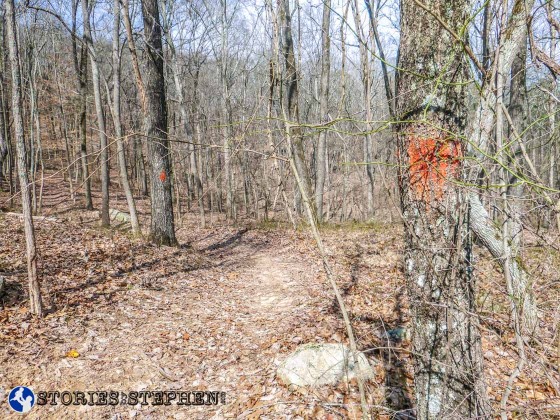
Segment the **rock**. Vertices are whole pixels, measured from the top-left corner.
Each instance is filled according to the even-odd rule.
[[[110,219],[113,221],[124,223],[130,223],[131,219],[129,214],[124,212],[122,212],[116,209],[110,209],[109,211],[110,215]]]
[[[373,378],[374,373],[364,354],[359,351],[357,355],[358,364],[354,364],[354,357],[351,357],[349,348],[342,344],[335,343],[317,344],[310,343],[299,346],[277,369],[277,377],[286,386],[306,387],[304,386],[317,387],[324,385],[335,385],[342,380],[351,380],[358,376],[364,380]]]
[[[5,280],[3,276],[0,276],[0,295],[1,297],[4,293],[6,284]]]

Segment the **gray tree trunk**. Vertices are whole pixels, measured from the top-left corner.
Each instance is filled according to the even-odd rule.
[[[4,120],[4,110],[3,91],[0,95],[0,189],[2,188],[2,184],[4,163],[8,155],[8,143],[5,134],[5,130],[6,128]],[[4,75],[0,74],[0,85],[3,85],[3,76]]]
[[[12,81],[12,102],[13,118],[16,142],[17,162],[21,192],[22,208],[26,243],[30,312],[40,317],[43,315],[43,307],[41,298],[40,287],[37,275],[37,258],[34,227],[32,216],[30,188],[26,164],[26,154],[25,139],[22,110],[22,98],[21,75],[19,65],[19,51],[16,30],[16,24],[14,8],[14,0],[5,0],[6,20],[6,31],[9,49],[9,59],[11,67]]]
[[[203,185],[201,179],[201,172],[197,156],[195,144],[195,134],[192,126],[189,122],[189,116],[187,104],[185,97],[181,71],[179,60],[176,54],[173,38],[168,34],[169,28],[166,28],[166,41],[170,49],[170,66],[177,95],[183,130],[183,134],[189,142],[188,149],[190,168],[192,175],[188,178],[192,188],[192,194],[196,190],[198,201],[201,224],[205,224],[204,220],[205,218],[203,200]],[[193,91],[193,117],[197,112],[197,104],[199,68],[194,72]],[[196,126],[194,131],[197,131]]]
[[[321,123],[326,123],[328,120],[328,103],[330,75],[330,31],[331,9],[331,0],[325,0],[323,4],[322,27],[322,54],[320,84],[319,115],[320,114]],[[317,171],[315,195],[315,203],[317,211],[317,221],[322,223],[323,217],[323,207],[324,189],[327,171],[327,130],[321,130],[319,134],[317,153]]]
[[[222,128],[224,153],[224,170],[226,201],[226,217],[236,220],[236,212],[234,199],[233,182],[232,154],[231,139],[231,126],[232,122],[231,115],[230,90],[229,87],[228,52],[229,24],[227,21],[227,0],[221,0],[221,55],[220,66],[222,95],[221,106],[221,113],[223,129]]]
[[[285,71],[285,92],[283,104],[284,115],[291,140],[294,162],[307,197],[312,197],[311,192],[311,181],[305,158],[305,151],[303,141],[303,134],[300,126],[298,82],[297,66],[295,58],[291,25],[291,15],[290,11],[289,0],[278,0],[279,11],[280,31],[282,35],[282,54],[284,59]],[[315,205],[311,202],[314,213],[316,213]]]
[[[144,81],[145,85],[145,100],[144,123],[148,144],[148,149],[151,166],[151,240],[158,244],[173,246],[177,245],[175,233],[171,181],[171,168],[168,143],[167,108],[165,88],[162,40],[162,30],[160,22],[158,0],[142,0],[142,9],[145,40],[146,44]]]
[[[377,19],[372,8],[370,0],[365,0],[366,7],[368,12],[371,30],[373,33],[374,37],[378,50],[382,71],[386,96],[390,118],[394,118],[394,106],[395,108],[394,99],[394,95],[391,88],[388,70],[387,60],[385,56],[380,37],[378,29]]]
[[[509,130],[509,139],[515,139],[513,132],[514,128],[519,133],[524,133],[526,122],[526,69],[527,47],[521,47],[512,64],[511,71],[510,94],[510,99],[508,109],[513,125]],[[508,188],[508,194],[511,198],[509,203],[510,213],[506,215],[508,218],[508,229],[512,245],[512,253],[509,258],[517,258],[522,234],[523,227],[521,221],[522,202],[521,201],[524,191],[524,183],[517,179]],[[509,185],[509,180],[503,179],[504,182]],[[518,141],[525,141],[524,137]],[[519,145],[515,148],[519,151]],[[517,154],[513,152],[513,157]]]
[[[548,184],[550,188],[556,188],[557,180],[557,163],[556,154],[558,150],[558,134],[556,131],[557,120],[556,122],[556,102],[552,96],[549,99],[549,119],[551,138],[551,149],[549,155],[549,165]],[[559,34],[554,24],[553,9],[553,2],[549,2],[547,5],[547,18],[549,22],[550,32],[551,36],[549,57],[556,57],[557,46],[559,42]],[[553,86],[558,87],[558,79],[553,76]],[[560,230],[560,215],[557,215],[557,229]]]
[[[519,258],[505,258],[513,253],[507,241],[503,241],[501,230],[496,227],[490,217],[475,217],[487,213],[478,196],[474,194],[469,194],[470,209],[472,214],[471,221],[472,230],[502,267],[504,271],[508,270],[511,280],[514,285],[514,299],[518,301],[518,307],[522,309],[521,322],[522,332],[530,335],[535,332],[538,324],[537,306],[533,291],[530,277]],[[469,118],[469,123],[466,131],[471,143],[476,147],[469,146],[469,154],[482,162],[488,150],[490,140],[494,132],[496,94],[494,89],[496,72],[490,72],[494,75],[486,80],[476,111]],[[501,69],[510,69],[521,47],[526,45],[526,23],[527,17],[534,5],[534,0],[515,0],[512,11],[500,42],[498,62]],[[477,183],[476,170],[469,173],[469,183]]]
[[[411,305],[413,332],[412,339],[415,373],[416,412],[419,419],[440,418],[489,418],[490,408],[483,379],[482,355],[475,301],[476,288],[471,263],[468,202],[466,194],[458,184],[464,177],[462,157],[467,144],[462,140],[467,118],[466,83],[470,79],[461,47],[431,14],[420,8],[414,0],[402,0],[401,5],[401,31],[397,89],[397,114],[402,122],[397,128],[399,188],[404,219],[406,244],[405,261],[407,284]],[[444,0],[431,0],[426,7],[436,11],[452,30],[459,33],[468,16],[470,2],[462,0],[451,3]],[[425,80],[439,80],[438,88]]]
[[[366,174],[368,179],[367,200],[367,218],[373,216],[375,179],[374,168],[370,163],[373,159],[372,154],[372,140],[370,132],[372,130],[371,123],[372,118],[371,99],[371,93],[372,81],[370,71],[370,63],[368,50],[363,31],[361,20],[359,13],[359,4],[358,0],[354,0],[353,9],[354,22],[357,30],[360,54],[360,58],[361,78],[364,90],[363,94],[363,98],[366,120],[364,137],[363,142],[363,152]]]
[[[200,66],[194,71],[193,90],[192,110],[191,114],[194,120],[194,132],[193,141],[196,141],[198,148],[193,143],[191,150],[191,167],[195,167],[197,171],[195,175],[197,184],[198,196],[198,203],[201,227],[204,228],[206,224],[205,217],[204,197],[205,193],[203,185],[204,173],[203,161],[202,156],[204,148],[202,144],[203,139],[202,136],[200,124],[200,117],[198,109],[199,108],[198,97],[199,92],[198,91],[200,71]]]
[[[121,66],[119,33],[120,25],[120,0],[114,0],[113,48],[112,52],[113,70],[113,116],[117,147],[117,155],[123,189],[125,194],[130,215],[131,228],[134,235],[139,235],[141,232],[137,214],[136,207],[129,180],[127,170],[124,146],[123,141],[123,135],[121,115],[121,102],[120,98],[121,82]]]
[[[92,79],[97,120],[97,127],[100,144],[101,178],[102,201],[101,210],[101,225],[106,227],[110,226],[109,203],[109,150],[107,140],[105,118],[101,94],[101,89],[99,67],[93,43],[90,20],[91,11],[88,0],[81,0],[81,4],[84,30],[84,35],[92,70]]]
[[[80,153],[82,180],[85,189],[86,209],[93,210],[93,205],[91,189],[91,180],[89,175],[89,171],[87,147],[87,128],[86,124],[87,112],[87,48],[82,43],[79,54],[78,51],[76,37],[72,37],[72,41],[74,65],[78,81],[79,101],[79,120],[78,129],[80,140]],[[79,0],[73,1],[73,24],[72,26],[73,32],[76,32],[77,22],[77,9]]]
[[[522,326],[522,333],[531,335],[535,330],[538,322],[537,308],[530,278],[522,263],[520,258],[505,258],[511,251],[507,245],[508,241],[505,241],[507,247],[504,247],[503,236],[500,229],[496,228],[492,219],[485,208],[482,204],[477,194],[469,193],[470,226],[477,237],[502,267],[503,271],[508,270],[513,287],[513,299],[519,309]]]
[[[58,108],[60,114],[61,122],[60,127],[61,133],[65,143],[66,163],[67,163],[66,170],[64,176],[68,178],[71,199],[75,202],[74,186],[73,185],[72,177],[73,169],[74,165],[72,157],[72,153],[70,141],[68,133],[69,132],[66,114],[63,103],[63,98],[61,85],[59,76],[56,66],[54,72],[54,77],[56,81],[57,87],[57,92],[59,101]],[[54,39],[53,44],[54,46]]]

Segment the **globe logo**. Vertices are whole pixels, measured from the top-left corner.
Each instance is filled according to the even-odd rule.
[[[23,386],[19,386],[12,389],[9,394],[8,399],[9,406],[15,411],[19,413],[26,413],[30,411],[35,404],[36,399],[35,395],[31,389],[27,387]]]

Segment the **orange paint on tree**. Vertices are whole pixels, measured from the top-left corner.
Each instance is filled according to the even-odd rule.
[[[425,201],[429,201],[442,198],[446,181],[451,178],[457,176],[462,156],[461,144],[456,140],[426,137],[418,137],[412,136],[408,138],[408,146],[407,150],[409,162],[410,186],[417,199],[421,199]]]
[[[161,182],[165,182],[166,178],[167,178],[166,175],[165,171],[161,171],[161,172],[159,176],[159,177],[161,181]]]

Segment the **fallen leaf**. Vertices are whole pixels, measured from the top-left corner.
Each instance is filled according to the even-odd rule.
[[[76,358],[80,356],[79,352],[73,348],[66,353],[66,357],[72,358]]]

